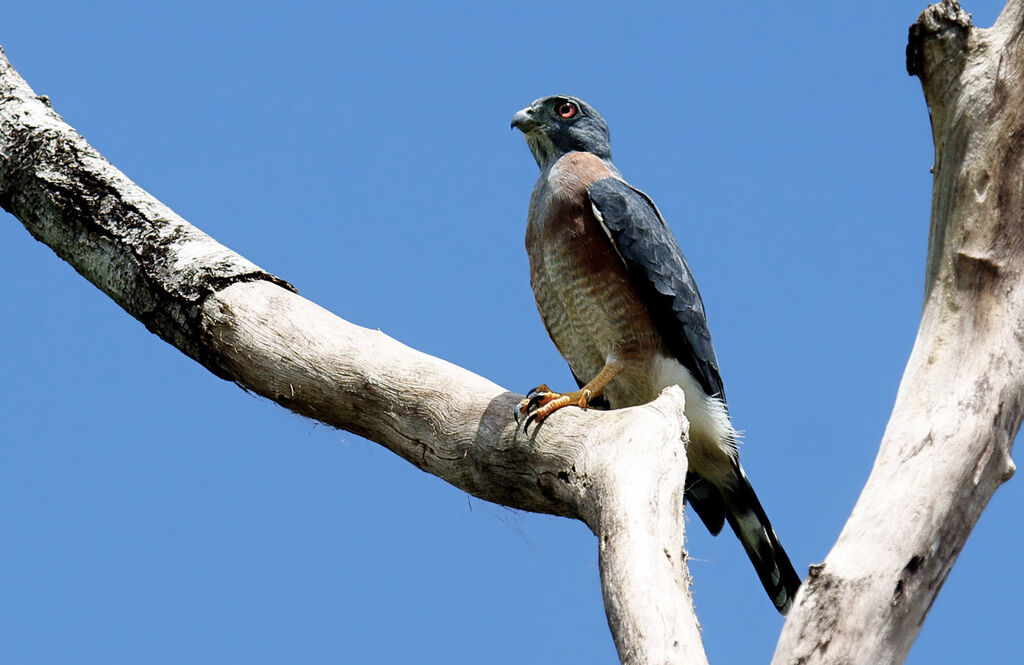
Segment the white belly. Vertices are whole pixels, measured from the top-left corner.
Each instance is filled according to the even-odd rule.
[[[732,475],[732,461],[737,455],[736,442],[740,435],[731,424],[726,405],[720,399],[706,395],[700,385],[686,368],[674,358],[662,356],[655,362],[655,374],[658,392],[671,385],[679,385],[685,393],[685,414],[690,423],[688,458],[692,470],[711,482],[724,475]]]

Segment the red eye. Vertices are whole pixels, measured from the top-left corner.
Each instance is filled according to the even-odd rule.
[[[562,118],[567,119],[573,118],[578,112],[577,106],[571,102],[562,102],[556,109],[557,114]]]

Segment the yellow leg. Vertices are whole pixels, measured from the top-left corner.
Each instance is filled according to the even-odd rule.
[[[586,409],[591,400],[601,395],[606,387],[615,376],[621,372],[623,368],[622,364],[609,362],[595,377],[579,390],[563,394],[551,391],[543,384],[530,391],[528,398],[521,401],[518,408],[518,414],[529,414],[526,423],[527,427],[531,421],[541,422],[554,412],[566,406],[574,405]]]

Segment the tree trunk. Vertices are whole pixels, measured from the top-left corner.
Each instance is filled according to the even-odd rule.
[[[601,576],[608,620],[623,663],[706,663],[688,588],[682,502],[687,463],[682,391],[672,387],[647,406],[603,413],[566,409],[527,433],[510,416],[521,397],[461,368],[405,347],[381,333],[353,326],[297,295],[291,286],[222,246],[184,221],[106,162],[17,75],[0,50],[0,205],[148,328],[216,374],[304,415],[374,440],[412,463],[474,495],[506,506],[582,519],[598,537]],[[955,0],[928,7],[911,29],[907,70],[920,77],[930,110],[935,144],[934,190],[924,309],[921,325],[874,468],[849,521],[823,564],[813,567],[785,624],[774,663],[901,663],[967,537],[995,489],[1012,475],[1011,444],[1024,416],[1024,256],[1024,39],[1024,0],[1011,0],[993,29],[977,30]]]
[[[995,490],[1014,473],[1010,450],[1024,414],[1024,281],[1024,161],[1024,43],[1021,39],[1024,2],[1011,0],[992,29],[976,29],[955,0],[930,6],[910,29],[907,72],[920,78],[931,115],[935,150],[933,202],[922,321],[872,473],[841,535],[823,564],[814,567],[782,632],[773,663],[860,663],[876,665],[903,662],[925,617],[973,527]]]

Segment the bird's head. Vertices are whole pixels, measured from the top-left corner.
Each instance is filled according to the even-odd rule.
[[[522,131],[537,162],[542,170],[566,153],[576,151],[592,153],[605,160],[610,160],[611,156],[608,126],[600,114],[583,100],[570,96],[560,95],[541,98],[515,114],[511,124]]]

